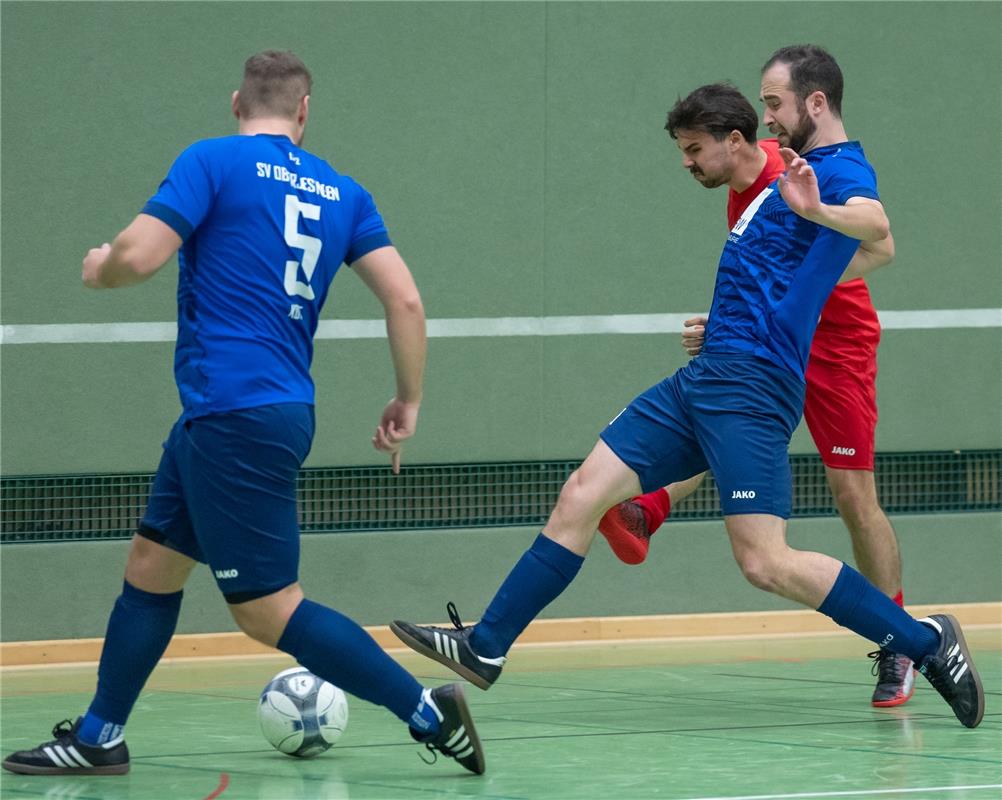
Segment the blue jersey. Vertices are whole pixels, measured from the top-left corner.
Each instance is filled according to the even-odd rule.
[[[751,353],[788,369],[803,378],[816,325],[826,301],[858,247],[859,241],[800,217],[786,205],[775,182],[758,194],[731,230],[720,259],[713,300],[706,328],[703,353]],[[841,206],[853,196],[877,200],[876,176],[857,141],[820,147],[803,155],[816,172],[822,203]]]
[[[309,372],[318,317],[331,282],[342,263],[350,263],[374,249],[391,244],[386,229],[370,195],[352,179],[336,172],[327,162],[294,145],[286,135],[232,136],[196,142],[182,153],[142,212],[160,219],[176,231],[184,242],[179,252],[178,333],[175,355],[175,376],[183,408],[182,419],[279,403],[314,403],[314,387]]]

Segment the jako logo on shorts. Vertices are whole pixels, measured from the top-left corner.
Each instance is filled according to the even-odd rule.
[[[831,454],[851,456],[855,456],[856,452],[855,448],[847,447],[833,446]]]
[[[217,579],[229,579],[238,577],[238,569],[227,569],[225,570],[215,570],[214,574]]]
[[[736,490],[732,492],[731,499],[754,499],[756,496],[756,492],[753,490]]]

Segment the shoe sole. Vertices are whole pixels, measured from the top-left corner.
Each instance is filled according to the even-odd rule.
[[[982,720],[985,708],[985,698],[982,681],[973,663],[962,629],[954,616],[950,615],[942,615],[953,627],[953,631],[960,646],[960,651],[968,667],[969,672],[975,683],[977,689],[978,707],[975,719],[970,724],[960,720],[965,727],[974,728],[978,726]]]
[[[459,715],[467,736],[474,747],[474,752],[476,759],[476,769],[469,770],[479,775],[484,774],[486,767],[486,761],[482,746],[467,703],[462,685],[454,684],[454,695]],[[465,765],[463,765],[467,769],[471,769]]]
[[[37,766],[12,762],[4,760],[0,765],[4,769],[16,774],[37,775],[66,775],[70,776],[83,775],[119,775],[128,773],[130,768],[129,763],[85,768],[66,768]]]
[[[460,663],[440,653],[410,634],[394,622],[390,622],[390,628],[399,639],[416,652],[440,663],[447,667],[474,685],[483,690],[489,689],[492,683]]]

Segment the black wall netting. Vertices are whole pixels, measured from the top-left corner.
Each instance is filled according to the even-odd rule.
[[[387,467],[305,469],[300,475],[298,489],[301,527],[304,533],[543,525],[563,482],[579,461],[549,461],[409,466],[395,477]],[[73,475],[0,477],[0,543],[122,539],[130,537],[145,505],[152,474]],[[877,486],[882,505],[888,513],[943,513],[1002,510],[1000,482],[1001,449],[976,451],[883,453],[876,455]],[[835,512],[825,479],[824,468],[816,454],[791,455],[794,484],[793,516],[798,517],[833,516]],[[674,520],[713,518],[719,516],[717,492],[710,479],[672,514]]]

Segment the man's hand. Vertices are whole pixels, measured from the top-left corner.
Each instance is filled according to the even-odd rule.
[[[682,335],[682,346],[690,356],[697,356],[700,352],[703,344],[705,333],[705,326],[708,321],[706,317],[694,317],[684,321],[684,327]]]
[[[786,165],[786,171],[779,179],[780,194],[792,211],[804,218],[814,221],[821,210],[822,206],[816,174],[810,164],[790,148],[780,148],[779,152]]]
[[[99,247],[90,249],[84,258],[82,264],[82,278],[84,285],[90,288],[101,288],[102,285],[100,281],[102,267],[107,259],[111,249],[110,243],[105,243]]]
[[[372,443],[375,449],[390,454],[394,474],[399,474],[401,457],[401,450],[404,442],[415,433],[419,409],[419,403],[405,403],[394,397],[385,407],[380,422],[372,439]]]

